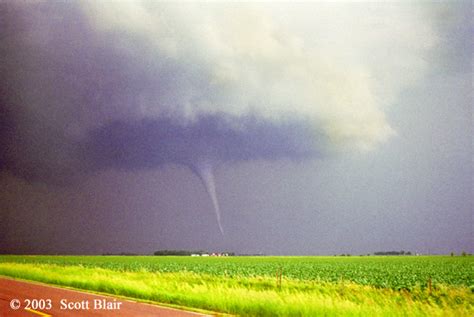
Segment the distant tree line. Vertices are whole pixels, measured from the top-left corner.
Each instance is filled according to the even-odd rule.
[[[413,254],[409,251],[406,252],[402,250],[403,251],[384,251],[374,252],[374,255],[411,255]]]
[[[193,254],[207,254],[207,252],[202,250],[197,251],[181,250],[159,250],[154,252],[154,255],[159,256],[189,256]]]

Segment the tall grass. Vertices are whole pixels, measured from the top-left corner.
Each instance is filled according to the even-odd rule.
[[[468,287],[459,286],[455,287],[439,284],[431,290],[419,288],[415,288],[409,291],[380,288],[343,281],[338,282],[306,281],[283,277],[280,288],[275,277],[261,276],[252,277],[236,276],[219,276],[208,274],[201,274],[187,271],[167,273],[144,270],[134,271],[118,271],[109,269],[85,267],[76,265],[63,266],[51,264],[0,263],[0,275],[25,279],[124,296],[139,299],[198,308],[226,313],[250,316],[414,316],[472,316],[474,312],[474,295]]]

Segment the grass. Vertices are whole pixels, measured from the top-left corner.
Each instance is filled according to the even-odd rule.
[[[368,285],[386,288],[401,289],[410,289],[418,287],[425,287],[430,277],[433,284],[443,284],[455,286],[474,286],[474,257],[470,256],[463,257],[437,256],[362,256],[340,257],[327,256],[279,257],[210,257],[136,256],[0,256],[0,262],[57,264],[61,266],[76,265],[93,268],[101,268],[124,272],[145,270],[151,272],[171,273],[184,271],[219,276],[239,276],[252,277],[261,276],[274,277],[277,270],[281,269],[285,277],[306,281],[339,282],[341,279],[363,285]]]
[[[340,264],[360,266],[365,259],[370,266],[379,263],[379,268],[385,266],[398,273],[396,262],[402,267],[414,261],[408,257],[371,259],[367,257],[363,260],[355,258],[323,257],[219,258],[221,259],[158,257],[4,257],[0,258],[0,274],[13,277],[130,297],[134,298],[247,316],[342,316],[472,316],[474,312],[474,296],[469,284],[472,280],[460,284],[456,279],[451,279],[452,283],[434,283],[430,289],[420,283],[413,285],[409,288],[385,287],[355,283],[349,279],[327,280],[320,278],[295,278],[284,272],[280,288],[272,267],[268,268],[269,263],[276,263],[275,268],[287,263],[286,269],[289,273],[288,264],[297,264],[300,260],[304,269],[307,262]],[[195,272],[195,264],[218,267],[228,264],[249,263],[256,269],[252,273],[232,271]],[[464,271],[472,269],[472,258],[458,258]],[[431,264],[442,263],[447,264],[436,257],[431,257]],[[173,262],[175,270],[169,270]],[[182,269],[186,262],[186,269]],[[336,272],[339,266],[335,265]]]

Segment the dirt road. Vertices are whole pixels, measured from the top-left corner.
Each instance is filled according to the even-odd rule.
[[[28,317],[67,316],[77,317],[88,316],[114,316],[135,317],[160,316],[183,317],[211,316],[199,313],[191,312],[159,306],[135,302],[130,300],[99,295],[78,291],[61,288],[33,282],[26,282],[0,277],[0,316],[5,317],[28,316]]]

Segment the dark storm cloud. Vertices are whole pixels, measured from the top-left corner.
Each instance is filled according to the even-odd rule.
[[[41,122],[30,121],[24,130],[11,109],[2,108],[0,167],[28,180],[49,183],[68,183],[81,174],[85,174],[111,168],[136,170],[141,169],[154,168],[167,164],[182,164],[193,169],[202,164],[210,164],[214,166],[222,163],[255,160],[266,160],[285,159],[298,160],[316,157],[318,153],[312,142],[314,136],[310,126],[304,122],[292,122],[276,124],[271,122],[259,120],[253,117],[233,118],[215,115],[199,118],[194,123],[184,125],[171,118],[148,119],[120,121],[115,121],[90,131],[85,138],[79,140],[66,137],[53,127],[41,126]],[[239,130],[230,129],[230,119],[233,126],[238,122]]]
[[[208,164],[259,159],[299,159],[312,156],[317,152],[314,140],[316,131],[308,120],[272,120],[248,113],[238,115],[200,111],[190,120],[180,110],[188,100],[183,101],[183,94],[200,89],[213,98],[205,83],[209,74],[204,65],[191,66],[186,63],[194,61],[192,56],[185,60],[165,60],[139,36],[121,32],[120,37],[127,45],[135,43],[140,46],[125,50],[117,49],[121,42],[114,33],[108,37],[95,30],[76,4],[54,4],[45,2],[30,5],[6,3],[1,4],[2,24],[1,121],[2,148],[0,153],[2,168],[26,179],[54,183],[70,182],[75,176],[100,169],[114,168],[129,169],[154,168],[163,164],[175,163],[194,167],[204,161]],[[154,99],[152,112],[141,112],[143,98]],[[324,139],[321,134],[318,142],[323,143]]]
[[[107,32],[98,31],[77,4],[59,4],[44,2],[32,4],[1,3],[1,49],[2,59],[0,85],[1,129],[0,168],[26,180],[54,184],[70,184],[85,175],[110,168],[130,170],[155,168],[167,164],[180,164],[189,167],[202,181],[213,202],[218,219],[219,214],[212,169],[220,163],[254,160],[301,159],[315,156],[324,141],[322,136],[314,143],[317,132],[310,121],[302,118],[273,120],[250,111],[225,111],[239,106],[224,97],[219,87],[211,89],[212,74],[208,61],[200,60],[199,55],[176,58],[171,58],[148,42],[144,34]],[[230,103],[215,111],[204,108],[208,103]]]
[[[346,38],[331,44],[311,40],[310,33],[294,34],[273,16],[272,10],[253,6],[176,4],[164,4],[149,2],[119,2],[112,5],[101,2],[79,2],[67,3],[45,2],[20,3],[7,1],[0,4],[1,69],[0,74],[1,147],[0,152],[1,169],[27,180],[53,184],[72,183],[85,175],[110,168],[129,170],[156,168],[166,164],[186,165],[200,178],[212,199],[218,216],[218,208],[212,171],[217,164],[256,160],[297,160],[320,157],[346,147],[366,151],[383,142],[394,133],[383,113],[383,94],[393,97],[403,86],[390,68],[397,62],[384,62],[389,68],[379,72],[388,75],[378,97],[371,68],[348,55],[340,44],[346,45]],[[404,60],[413,67],[411,81],[424,67],[419,57],[430,44],[430,28],[419,28],[426,43],[404,54]],[[417,25],[417,16],[406,15],[405,25]],[[362,41],[356,49],[364,54],[366,49]],[[413,42],[411,38],[400,38],[400,43]],[[373,33],[374,40],[379,40],[380,34]],[[386,32],[399,32],[396,27]]]
[[[182,125],[170,119],[132,121],[128,122],[115,122],[93,131],[88,146],[95,161],[101,168],[114,167],[126,169],[152,168],[160,165],[174,163],[192,166],[201,162],[208,162],[214,164],[252,160],[267,160],[287,158],[292,159],[301,159],[314,157],[317,153],[310,140],[313,136],[309,127],[302,122],[294,122],[277,125],[271,122],[262,121],[251,117],[233,119],[233,124],[238,123],[240,131],[230,128],[229,118],[215,115],[200,118],[192,124]]]
[[[74,177],[83,170],[86,162],[84,158],[81,144],[63,137],[60,131],[52,127],[42,126],[40,122],[23,118],[19,114],[14,112],[7,108],[0,109],[2,115],[0,133],[0,170],[6,170],[17,176],[25,179],[29,181],[40,181],[45,183],[58,184],[70,183]],[[25,128],[25,122],[31,128]]]

